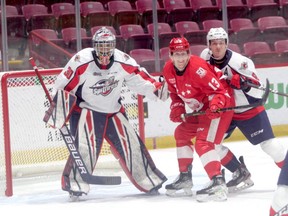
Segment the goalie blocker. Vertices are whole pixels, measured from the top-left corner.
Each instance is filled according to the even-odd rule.
[[[70,152],[70,156],[65,167],[63,174],[63,179],[62,184],[63,190],[71,190],[78,195],[77,190],[82,190],[82,193],[88,194],[89,188],[89,184],[94,184],[89,180],[93,175],[89,174],[93,172],[103,144],[104,138],[109,143],[112,153],[118,160],[125,173],[133,184],[141,191],[148,193],[148,192],[157,191],[167,179],[156,167],[145,145],[129,123],[123,112],[112,114],[105,114],[82,108],[81,113],[75,114],[75,97],[64,91],[58,91],[53,100],[52,108],[47,111],[44,120],[53,127],[59,128],[64,138],[69,134],[66,129],[68,129],[66,124],[69,118],[69,123],[72,128],[78,128],[76,132],[71,131],[70,135],[74,142],[79,155],[72,152],[72,149],[68,147],[72,143],[67,144],[67,138],[65,141],[67,145]],[[114,184],[115,177],[109,176],[114,179],[108,179],[109,177],[100,177],[107,178],[103,183],[107,180],[108,184]],[[83,169],[82,162],[88,170],[89,179]],[[79,156],[83,158],[80,164],[76,162]],[[73,167],[71,161],[72,156],[74,160]],[[75,132],[75,139],[71,136]],[[65,135],[62,131],[66,131]],[[117,179],[117,183],[121,182]],[[70,180],[68,184],[66,180]],[[73,157],[77,155],[77,158]]]

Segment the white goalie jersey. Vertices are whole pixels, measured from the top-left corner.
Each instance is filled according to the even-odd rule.
[[[123,83],[125,83],[129,89],[138,94],[146,96],[152,100],[156,100],[157,97],[154,92],[159,84],[145,69],[140,67],[133,58],[119,50],[115,49],[111,62],[104,68],[98,63],[96,55],[93,55],[94,48],[86,48],[74,55],[66,65],[58,77],[53,88],[54,94],[59,90],[65,90],[77,96],[77,105],[82,108],[85,108],[104,113],[114,113],[119,111],[122,105],[119,103],[120,95]]]

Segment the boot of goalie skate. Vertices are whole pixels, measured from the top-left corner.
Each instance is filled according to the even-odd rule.
[[[251,175],[246,166],[244,162],[243,156],[240,156],[239,160],[241,164],[237,169],[232,175],[232,178],[227,184],[228,189],[229,193],[234,193],[251,187],[255,184],[254,183],[251,179]]]
[[[165,186],[166,191],[166,195],[169,196],[175,197],[180,196],[192,196],[192,190],[191,190],[193,185],[192,178],[192,166],[190,165],[187,172],[181,172],[174,182]]]
[[[87,195],[90,189],[90,185],[82,181],[77,181],[73,179],[69,178],[69,176],[64,175],[63,174],[61,183],[62,185],[62,190],[66,191],[68,192],[71,199],[72,200],[77,200],[78,198],[79,197],[83,195],[83,194]]]
[[[210,182],[208,186],[196,192],[196,199],[198,202],[217,201],[226,201],[227,199],[228,190],[226,185],[224,177],[221,175],[217,176],[214,176]]]
[[[150,190],[151,191],[149,191],[145,193],[149,196],[155,196],[160,195],[159,189],[162,188],[162,184],[164,183],[161,184],[160,184]],[[167,179],[165,176],[165,180],[163,182],[165,182]]]

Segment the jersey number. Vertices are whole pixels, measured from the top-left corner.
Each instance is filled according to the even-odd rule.
[[[214,90],[217,90],[220,86],[219,82],[214,78],[213,78],[210,80],[212,81],[207,84]]]

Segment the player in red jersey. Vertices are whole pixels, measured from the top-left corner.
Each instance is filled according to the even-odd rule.
[[[208,63],[199,57],[190,55],[189,44],[185,37],[172,39],[169,46],[171,59],[167,61],[163,69],[163,76],[167,83],[170,94],[171,101],[170,110],[171,108],[170,117],[171,121],[180,123],[175,130],[174,136],[176,140],[178,161],[180,174],[174,183],[165,186],[168,191],[174,191],[181,187],[187,189],[186,193],[191,193],[192,182],[191,165],[193,158],[193,151],[191,138],[196,136],[195,149],[198,154],[206,172],[211,180],[210,184],[202,190],[197,191],[197,200],[201,202],[212,200],[222,201],[226,200],[228,191],[225,182],[225,180],[221,172],[221,164],[220,159],[215,149],[214,143],[221,143],[225,133],[229,126],[233,115],[233,111],[219,112],[219,109],[234,105],[234,101],[230,96],[224,86],[226,82],[222,83],[216,75],[218,73]],[[185,119],[186,107],[193,111],[205,111],[207,114]]]

